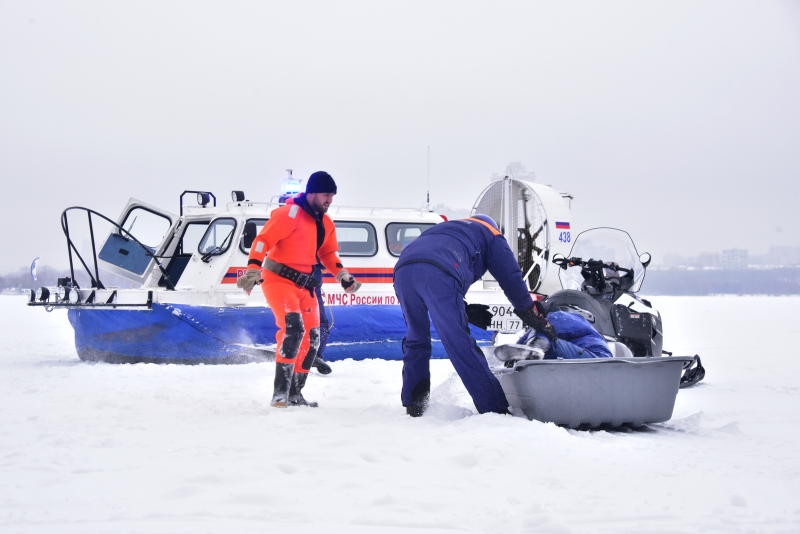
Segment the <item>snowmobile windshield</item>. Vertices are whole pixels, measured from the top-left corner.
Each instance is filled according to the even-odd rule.
[[[605,227],[599,227],[581,232],[575,239],[569,258],[579,258],[584,262],[591,260],[599,260],[606,264],[615,264],[622,268],[633,270],[633,283],[629,291],[636,292],[640,289],[644,279],[645,269],[640,260],[639,254],[631,237],[628,233],[620,229]],[[571,266],[564,270],[559,270],[559,276],[563,289],[581,290],[585,279],[583,275],[581,266]],[[625,276],[626,272],[604,268],[603,273],[608,280]]]

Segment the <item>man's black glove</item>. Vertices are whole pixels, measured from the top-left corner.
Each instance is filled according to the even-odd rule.
[[[357,291],[361,286],[363,284],[356,279],[345,269],[341,269],[336,276],[336,280],[341,283],[342,286],[346,293],[353,293]]]
[[[490,306],[481,304],[468,304],[465,300],[464,303],[468,322],[479,328],[486,330],[492,323],[493,314],[489,310]]]
[[[527,327],[533,328],[536,332],[545,336],[551,343],[555,343],[557,336],[555,331],[551,324],[547,321],[543,306],[539,301],[534,301],[534,305],[530,308],[526,310],[519,310],[515,309],[515,312]]]

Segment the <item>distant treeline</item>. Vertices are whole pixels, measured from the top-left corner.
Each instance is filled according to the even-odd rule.
[[[728,270],[648,270],[641,292],[650,295],[689,295],[734,294],[791,295],[800,293],[800,267],[781,267],[783,268]]]
[[[7,273],[0,275],[0,289],[30,289],[40,286],[55,286],[58,277],[62,277],[69,276],[69,270],[64,270],[54,269],[50,267],[44,266],[38,269],[37,276],[38,281],[34,281],[28,269],[22,269],[16,272],[11,273]]]
[[[14,290],[33,289],[42,286],[56,286],[58,278],[69,277],[70,273],[69,269],[59,269],[41,265],[37,271],[37,281],[33,280],[29,269],[22,269],[16,272],[4,274],[0,275],[0,290]],[[132,283],[125,279],[110,273],[104,273],[101,271],[100,275],[103,283],[108,286],[117,287],[132,287]],[[79,286],[87,288],[91,286],[91,281],[82,268],[76,268],[76,276]]]
[[[648,270],[641,292],[646,295],[698,295],[721,294],[752,294],[783,295],[800,294],[800,266],[767,269],[723,270]],[[15,273],[0,275],[0,289],[27,289],[43,285],[52,286],[56,285],[57,278],[68,276],[70,271],[43,267],[38,272],[38,281],[34,282],[28,270],[22,270]],[[131,282],[107,273],[101,273],[101,278],[106,285],[117,287],[131,287]],[[78,283],[83,287],[89,287],[90,283],[86,274],[78,274]]]

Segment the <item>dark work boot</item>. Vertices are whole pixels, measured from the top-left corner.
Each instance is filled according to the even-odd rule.
[[[294,367],[294,363],[284,363],[276,362],[273,398],[272,396],[271,406],[276,407],[287,407],[289,403],[289,391],[293,383]]]
[[[430,383],[429,379],[424,379],[417,384],[411,394],[411,401],[405,405],[407,414],[412,417],[418,417],[422,416],[427,408],[429,403]]]
[[[414,417],[418,417],[422,416],[427,408],[427,400],[424,402],[420,402],[412,403],[406,406],[406,411],[408,416]]]
[[[302,394],[302,390],[308,377],[308,373],[295,373],[292,380],[288,398],[290,406],[302,406],[317,407],[319,403],[311,401],[311,402],[306,400]]]
[[[332,369],[330,365],[321,357],[317,356],[313,364],[313,368],[314,366],[320,374],[326,375],[331,373]]]

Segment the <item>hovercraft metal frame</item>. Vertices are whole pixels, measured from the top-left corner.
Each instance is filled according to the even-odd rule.
[[[94,228],[92,216],[96,216],[113,225],[119,232],[142,248],[147,256],[152,257],[165,279],[169,290],[175,289],[156,253],[142,243],[132,234],[118,223],[106,216],[92,209],[80,206],[72,206],[64,210],[61,215],[61,226],[67,241],[70,270],[70,277],[58,278],[58,288],[64,288],[64,296],[61,300],[50,301],[50,290],[45,291],[37,298],[36,292],[31,290],[28,306],[41,306],[51,309],[59,307],[64,308],[93,308],[143,307],[151,310],[153,301],[153,290],[147,291],[147,300],[142,303],[126,303],[122,304],[115,302],[118,290],[113,290],[104,303],[94,302],[97,290],[107,289],[100,279]],[[92,257],[94,273],[76,247],[70,235],[68,213],[74,210],[79,210],[87,213],[92,252]],[[75,270],[73,256],[73,252],[83,266],[91,281],[92,292],[84,299],[73,302],[67,300],[70,291],[76,291],[80,290],[75,277]]]

